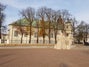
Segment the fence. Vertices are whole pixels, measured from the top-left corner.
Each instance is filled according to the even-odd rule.
[[[7,43],[7,40],[5,39],[1,39],[1,43]]]
[[[55,41],[54,40],[50,40],[50,43],[49,42],[49,40],[45,40],[45,43],[43,43],[43,40],[38,40],[38,43],[37,42],[37,40],[31,40],[31,43],[29,43],[29,40],[23,40],[22,43],[21,42],[21,40],[11,40],[11,44],[50,44],[55,44]]]

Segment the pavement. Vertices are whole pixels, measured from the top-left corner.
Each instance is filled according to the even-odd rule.
[[[58,50],[50,48],[27,48],[29,49],[25,48],[20,48],[16,49],[18,48],[12,49],[14,48],[10,49],[12,48],[7,48],[3,49],[5,48],[1,49],[0,47],[0,67],[89,67],[89,50],[87,49],[88,50],[83,49],[79,49],[63,50]]]

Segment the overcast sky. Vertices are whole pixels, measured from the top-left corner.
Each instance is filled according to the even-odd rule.
[[[20,10],[23,9],[27,8],[28,7],[32,7],[36,9],[38,9],[40,7],[44,6],[49,7],[55,10],[61,9],[65,9],[69,10],[69,11],[78,21],[83,20],[88,23],[89,19],[89,0],[0,0],[1,3],[7,6],[5,10],[6,17],[5,22],[7,24],[9,24],[15,21],[20,18],[19,13]]]

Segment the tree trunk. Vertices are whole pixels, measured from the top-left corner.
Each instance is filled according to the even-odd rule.
[[[2,40],[1,37],[1,23],[0,25],[0,45]]]
[[[23,41],[23,34],[22,32],[21,41],[21,45]]]
[[[43,34],[43,45],[45,42],[45,34]]]
[[[13,32],[13,26],[12,28],[11,39],[11,43],[13,43],[13,35],[14,37]]]
[[[43,36],[43,45],[45,42],[45,24],[43,16],[42,19],[42,28],[43,32],[42,30]]]
[[[31,27],[32,25],[30,23],[30,34],[29,39],[29,43],[31,43]]]
[[[39,42],[38,34],[37,34],[37,43]],[[37,32],[38,33],[38,32]]]
[[[50,42],[50,21],[49,23],[49,44]]]
[[[86,35],[86,42],[87,40],[87,33]]]
[[[37,44],[39,41],[39,25],[37,21],[37,30],[38,28],[37,35]]]
[[[55,45],[57,42],[57,30],[55,30]]]
[[[0,22],[0,40],[1,38],[1,20]]]
[[[55,44],[57,43],[57,28],[55,28],[56,23],[54,26],[54,32]]]
[[[1,26],[0,28],[0,40],[1,38]]]

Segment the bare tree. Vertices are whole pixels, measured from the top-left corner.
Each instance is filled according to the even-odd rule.
[[[29,7],[29,8],[26,9],[21,11],[22,16],[29,22],[30,30],[29,43],[31,43],[31,36],[32,30],[31,32],[32,27],[32,23],[34,20],[35,16],[35,12],[34,8]]]
[[[73,37],[74,39],[73,44],[74,44],[76,37],[76,33],[78,21],[74,18],[71,18],[70,21],[72,22],[72,26],[73,30],[72,29],[73,33]]]
[[[37,44],[39,41],[39,20],[37,23]]]
[[[24,29],[21,22],[22,22],[22,19],[18,20],[18,21],[14,23],[16,29],[16,33],[17,31],[20,35],[21,33],[21,38],[20,43],[22,44],[23,39]]]
[[[55,38],[55,43],[57,43],[57,34],[59,29],[65,32],[64,28],[64,24],[69,17],[70,19],[70,13],[66,10],[57,10],[59,11],[54,11],[53,18],[54,26]]]
[[[87,41],[89,32],[89,24],[85,24],[85,41]]]
[[[39,8],[37,12],[38,17],[41,19],[41,24],[42,30],[43,42],[44,44],[45,42],[45,12],[46,8],[44,7],[40,8]]]
[[[76,27],[78,22],[77,21],[75,18],[72,18],[71,20],[73,28],[73,31],[75,35],[75,33]]]
[[[87,24],[83,21],[81,21],[81,22],[77,27],[77,32],[76,30],[77,34],[77,35],[76,39],[78,40],[79,43],[81,39],[82,41],[83,39],[84,44],[87,40],[87,36],[89,31],[89,25]]]
[[[53,10],[52,15],[52,20],[54,31],[55,43],[56,45],[57,41],[57,30],[58,32],[57,25],[57,16],[58,16],[56,11]]]
[[[21,19],[20,18],[19,23],[20,23],[18,27],[19,31],[21,34],[21,45],[23,41],[23,35],[24,31],[22,30],[24,30],[21,23]]]
[[[61,16],[64,22],[66,22],[68,18],[69,20],[71,16],[71,15],[68,10],[62,9],[64,10],[59,11],[61,12]]]
[[[0,40],[1,38],[1,30],[2,24],[4,20],[5,16],[4,11],[6,7],[5,5],[4,7],[4,5],[0,3]]]
[[[50,42],[50,33],[51,29],[50,26],[51,28],[51,23],[53,10],[50,8],[46,8],[45,15],[46,13],[47,20],[49,24],[48,23],[49,29],[49,44]]]

